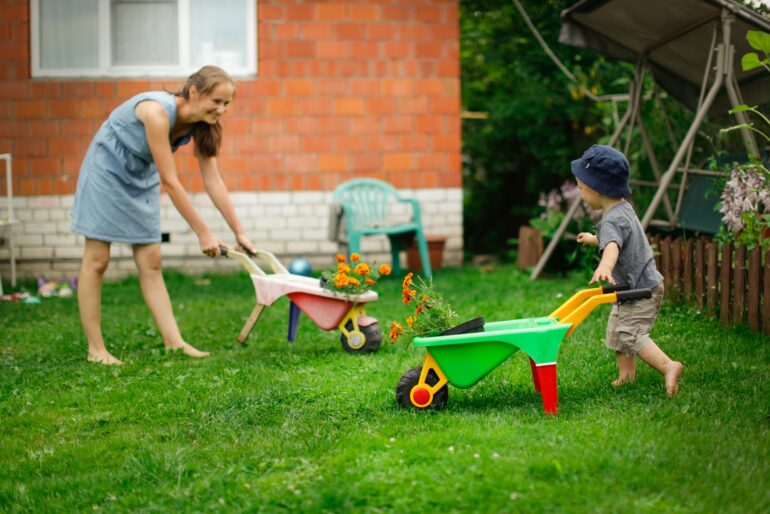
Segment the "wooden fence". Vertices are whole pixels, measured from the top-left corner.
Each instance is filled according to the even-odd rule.
[[[656,235],[649,238],[655,252],[656,263],[665,280],[666,294],[676,301],[681,301],[692,305],[711,316],[718,316],[721,323],[727,325],[747,324],[753,330],[770,336],[770,252],[756,248],[747,252],[745,247],[735,248],[732,244],[723,245],[720,251],[718,243],[705,239],[673,239]]]

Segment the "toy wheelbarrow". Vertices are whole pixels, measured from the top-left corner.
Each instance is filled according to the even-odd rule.
[[[426,348],[427,352],[423,364],[408,371],[401,377],[396,389],[396,399],[401,406],[424,410],[430,408],[441,409],[446,405],[448,398],[448,384],[461,388],[468,388],[474,385],[521,348],[529,356],[535,389],[542,397],[543,407],[546,414],[556,414],[558,406],[556,359],[561,341],[572,333],[594,308],[600,304],[630,301],[651,297],[650,289],[627,290],[627,286],[607,286],[579,291],[547,317],[542,317],[486,323],[480,317],[476,332],[414,338],[413,346]]]
[[[290,308],[288,340],[294,341],[298,329],[299,321],[298,311],[304,312],[319,328],[328,331],[337,328],[341,333],[341,342],[344,349],[351,353],[369,353],[378,350],[381,344],[382,336],[377,320],[366,314],[364,304],[378,299],[377,292],[371,291],[358,295],[345,295],[324,289],[317,278],[291,274],[272,253],[265,251],[257,251],[253,256],[258,257],[269,264],[272,274],[265,273],[247,254],[223,247],[220,251],[222,255],[238,260],[250,274],[256,292],[256,305],[247,320],[237,339],[240,343],[244,343],[265,307],[269,306],[282,296],[287,296],[300,311]]]

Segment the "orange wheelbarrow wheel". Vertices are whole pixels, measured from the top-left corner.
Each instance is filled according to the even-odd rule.
[[[425,410],[431,408],[438,410],[443,409],[447,404],[449,392],[446,384],[435,392],[432,396],[429,390],[420,383],[420,378],[422,370],[422,366],[418,366],[406,372],[399,380],[396,390],[396,398],[399,405],[405,408],[413,408],[419,410]],[[431,369],[428,373],[426,379],[427,386],[435,386],[440,380],[437,374]]]

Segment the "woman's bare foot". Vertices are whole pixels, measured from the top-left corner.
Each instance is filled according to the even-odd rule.
[[[616,380],[612,381],[612,385],[617,388],[625,384],[631,383],[635,382],[636,378],[635,376],[619,376]]]
[[[683,370],[683,366],[681,362],[676,361],[672,361],[668,369],[664,375],[665,385],[669,396],[673,396],[677,395],[678,391],[678,381],[681,374]]]
[[[166,348],[173,351],[182,350],[184,354],[194,358],[203,358],[209,356],[209,352],[200,351],[192,346],[185,342],[182,342],[177,345],[172,346],[167,344]]]
[[[123,365],[123,362],[116,358],[112,355],[105,349],[101,350],[88,350],[88,361],[108,365]]]

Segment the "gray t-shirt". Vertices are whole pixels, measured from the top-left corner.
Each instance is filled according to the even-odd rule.
[[[623,201],[608,209],[603,215],[601,221],[596,225],[600,256],[609,243],[616,242],[620,250],[617,263],[612,273],[613,277],[618,284],[628,284],[632,289],[647,288],[652,289],[663,281],[662,275],[657,271],[651,247],[635,211],[627,201]]]

